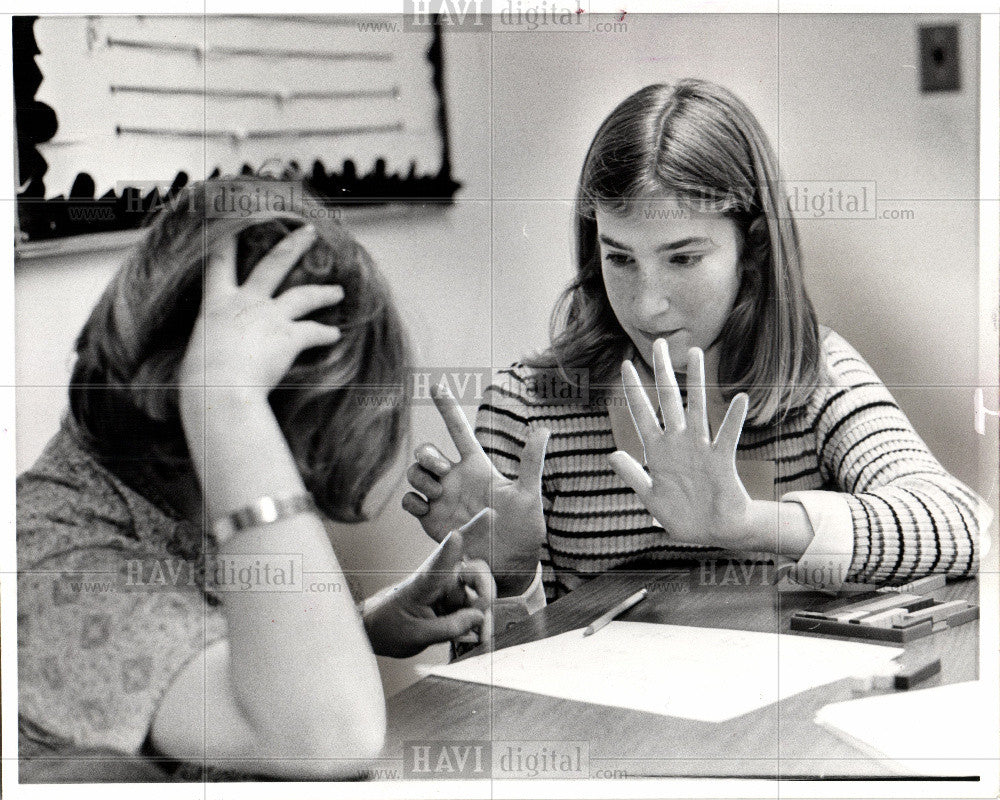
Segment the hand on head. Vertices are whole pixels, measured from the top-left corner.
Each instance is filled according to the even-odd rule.
[[[312,347],[334,344],[342,335],[336,327],[302,318],[322,308],[338,304],[345,295],[341,286],[314,284],[295,286],[275,297],[274,292],[315,240],[316,230],[307,224],[287,235],[260,260],[242,285],[237,285],[236,242],[233,236],[223,237],[212,246],[207,262],[201,311],[191,336],[180,370],[181,387],[218,387],[267,394],[279,383],[301,352]]]

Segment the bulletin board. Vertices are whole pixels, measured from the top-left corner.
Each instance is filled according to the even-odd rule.
[[[440,26],[433,21],[422,29],[409,28],[402,17],[238,15],[234,16],[93,16],[13,17],[13,36],[19,245],[142,227],[155,209],[189,182],[213,176],[263,172],[288,178],[301,177],[325,202],[339,205],[450,202],[460,184],[452,179],[444,94]]]

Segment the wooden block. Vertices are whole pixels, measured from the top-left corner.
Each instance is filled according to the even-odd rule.
[[[830,620],[824,620],[813,618],[804,618],[793,615],[790,620],[790,630],[851,638],[905,643],[924,636],[932,632],[932,622],[928,620],[905,629],[900,628],[868,626]]]
[[[980,610],[978,606],[970,606],[967,610],[947,618],[946,622],[949,627],[956,627],[965,623],[979,619],[980,614]]]
[[[923,595],[917,600],[906,604],[903,606],[908,612],[912,612],[921,609],[929,607],[935,604],[936,600],[930,595]]]
[[[928,619],[939,621],[967,610],[970,607],[968,602],[961,600],[957,600],[943,603],[936,603],[925,608],[908,613],[901,621],[905,624],[910,624]]]
[[[892,627],[896,622],[901,621],[907,612],[902,609],[889,609],[865,617],[861,619],[852,621],[852,624],[871,625],[886,627]]]
[[[805,618],[810,618],[826,620],[830,618],[826,613],[815,611],[798,611],[794,613],[798,616]]]
[[[910,622],[910,615],[905,615],[897,622],[893,623],[892,627],[906,629],[927,622],[932,622],[933,620],[929,618],[925,619],[917,619]]]
[[[896,675],[898,674],[900,668],[898,663],[894,661],[868,671],[851,676],[851,688],[856,693],[868,693],[875,690],[883,690],[893,688]]]
[[[879,611],[904,607],[920,602],[925,599],[918,595],[902,594],[891,594],[887,596],[881,595],[876,599],[849,606],[841,610],[833,612],[829,616],[839,621],[846,622],[864,617]]]
[[[902,641],[905,643],[932,633],[932,624],[929,622],[925,622],[910,627],[906,629],[903,629],[903,637]]]
[[[900,670],[898,674],[894,675],[893,682],[894,688],[898,690],[908,690],[920,682],[927,679],[941,671],[941,660],[936,658],[915,668],[905,668]]]
[[[978,607],[972,606],[966,601],[951,601],[953,602],[943,603],[937,606],[927,610],[934,612],[933,617],[934,621],[947,620],[968,611],[972,608],[978,611]]]

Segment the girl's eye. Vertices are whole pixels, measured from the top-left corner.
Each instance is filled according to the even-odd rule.
[[[618,266],[625,266],[632,262],[631,256],[624,253],[616,252],[610,252],[605,255],[605,260],[610,264]]]
[[[671,257],[670,262],[680,266],[694,266],[701,262],[703,258],[703,254],[679,254]]]

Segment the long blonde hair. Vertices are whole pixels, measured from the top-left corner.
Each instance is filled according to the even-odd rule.
[[[741,390],[749,394],[748,423],[759,426],[778,421],[805,405],[819,381],[819,333],[815,314],[805,290],[797,231],[781,191],[779,167],[762,128],[745,104],[729,90],[704,80],[686,79],[672,85],[650,85],[629,96],[605,119],[590,145],[578,184],[573,219],[577,275],[554,309],[551,327],[552,343],[547,350],[525,362],[530,366],[564,371],[588,369],[591,388],[618,381],[620,364],[631,344],[610,306],[602,276],[595,209],[627,215],[636,200],[669,195],[694,208],[720,212],[733,219],[742,238],[739,292],[719,339],[720,355],[719,380],[729,398]]]

